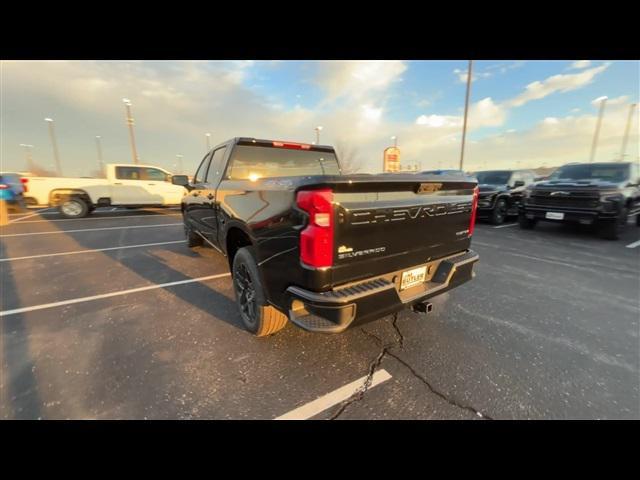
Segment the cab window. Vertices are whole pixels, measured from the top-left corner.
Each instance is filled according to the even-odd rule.
[[[136,180],[142,180],[141,173],[141,167],[131,167],[117,166],[115,170],[116,176],[117,179]]]

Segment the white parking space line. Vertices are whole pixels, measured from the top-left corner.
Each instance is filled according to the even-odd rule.
[[[518,225],[517,223],[512,223],[510,224],[505,224],[497,226],[492,227],[494,228],[503,228],[512,227]]]
[[[36,235],[56,234],[67,233],[72,233],[94,231],[125,229],[146,228],[155,228],[171,226],[183,226],[183,223],[171,223],[169,224],[147,225],[124,226],[116,227],[108,227],[87,229],[65,230],[52,231],[38,232],[26,233],[12,234],[0,235],[0,238],[23,236]]]
[[[80,221],[103,220],[110,220],[126,218],[156,218],[160,216],[183,216],[180,214],[161,214],[159,215],[128,215],[118,216],[104,217],[92,218],[91,216],[83,218],[65,219],[39,220],[33,220],[20,223],[26,224],[33,223],[56,222]],[[16,221],[23,220],[21,219],[17,219]],[[28,218],[27,216],[22,218]]]
[[[133,210],[153,212],[160,212],[170,210],[180,210],[180,207],[169,207],[165,208],[149,208],[131,209],[121,208],[102,210],[96,209],[98,210],[93,211],[91,215],[102,214],[115,212],[129,212]],[[55,215],[60,213],[56,211],[50,212],[44,212],[52,208],[57,208],[55,207],[46,207],[48,208],[36,209],[29,209],[30,211],[37,212],[41,212],[42,215]],[[9,216],[14,216],[27,215],[26,213],[10,213]]]
[[[15,219],[10,221],[9,223],[13,223],[21,221],[27,218],[30,218],[41,214],[41,212],[40,211]],[[29,222],[24,222],[27,223],[31,223]],[[44,209],[47,210],[49,209]]]
[[[276,418],[274,420],[303,420],[308,419],[346,400],[364,388],[367,377],[367,375],[357,380],[335,390],[317,399]],[[392,377],[386,370],[382,369],[375,372],[373,376],[368,390],[388,380]]]
[[[135,293],[156,289],[164,288],[173,286],[205,281],[230,276],[230,273],[219,274],[178,281],[152,285],[142,287],[85,297],[78,298],[34,306],[2,311],[0,311],[0,317],[18,314],[33,311],[86,302],[107,298]]]
[[[70,255],[79,254],[100,252],[116,250],[147,247],[181,243],[186,243],[186,240],[176,240],[178,241],[159,242],[124,246],[112,247],[97,249],[92,249],[46,254],[8,258],[0,258],[0,262],[14,261],[21,260],[49,257]]]
[[[626,248],[634,248],[640,246],[640,240],[637,241],[630,244],[626,245]]]

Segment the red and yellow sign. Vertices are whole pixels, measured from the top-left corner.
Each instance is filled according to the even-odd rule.
[[[400,169],[400,150],[396,147],[389,147],[384,150],[383,157],[383,172],[398,172]]]

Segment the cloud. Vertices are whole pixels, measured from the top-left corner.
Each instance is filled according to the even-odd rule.
[[[468,121],[470,126],[478,128],[481,127],[490,127],[499,126],[503,124],[506,118],[506,109],[501,105],[494,103],[491,97],[487,97],[472,105],[469,110],[469,117]]]
[[[453,116],[445,116],[432,114],[433,115],[421,115],[415,120],[416,125],[420,125],[425,126],[432,128],[451,127],[457,127],[461,125],[461,117]]]
[[[402,74],[407,70],[407,65],[401,61],[325,61],[318,63],[318,72],[315,82],[326,94],[329,101],[346,97],[352,100],[358,100],[383,92],[394,83],[400,80]]]
[[[454,69],[453,73],[457,76],[459,83],[466,83],[468,76],[468,70]],[[483,72],[473,72],[471,81],[474,82],[480,78],[490,78],[493,74],[490,72]]]
[[[589,67],[591,65],[591,61],[589,60],[581,60],[573,62],[569,68],[572,69],[581,69]]]
[[[503,124],[506,118],[506,111],[501,105],[494,103],[491,97],[487,97],[471,105],[469,109],[468,126],[470,130],[475,128],[499,126]],[[432,114],[430,115],[421,115],[416,119],[415,124],[425,126],[431,128],[439,128],[458,127],[462,126],[463,120],[463,116],[457,116]]]
[[[516,61],[509,64],[500,63],[486,66],[482,71],[474,70],[472,77],[472,83],[479,79],[485,79],[493,77],[495,73],[503,74],[513,69],[522,67],[527,62],[521,61]],[[458,83],[467,83],[468,70],[462,70],[457,68],[452,71],[457,77]]]
[[[604,71],[609,67],[610,63],[605,64],[573,74],[560,74],[549,77],[542,81],[536,81],[527,85],[524,92],[508,101],[507,105],[511,107],[519,107],[533,100],[537,100],[558,92],[566,92],[578,89],[592,82],[596,76]]]

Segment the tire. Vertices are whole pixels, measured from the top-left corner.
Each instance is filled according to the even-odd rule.
[[[494,225],[502,225],[507,217],[507,213],[508,209],[506,200],[503,198],[499,198],[496,202],[495,206],[491,212],[490,218],[490,222]]]
[[[534,229],[537,222],[537,220],[535,219],[530,219],[526,217],[524,213],[520,213],[518,219],[519,227],[522,229]]]
[[[288,320],[286,315],[267,303],[262,282],[255,259],[253,247],[242,247],[236,254],[233,261],[232,274],[234,290],[242,321],[247,330],[259,337],[273,334],[284,328]]]
[[[185,221],[184,225],[184,229],[187,242],[187,246],[190,248],[201,246],[203,245],[203,241],[202,237],[193,231],[186,221]]]
[[[58,209],[62,216],[69,218],[81,218],[87,216],[90,212],[88,203],[82,199],[78,197],[71,197],[66,200],[61,204],[59,205]]]
[[[628,217],[628,209],[623,207],[619,215],[616,219],[604,221],[599,225],[600,236],[605,239],[610,240],[618,240],[620,236],[625,229],[627,225]]]

